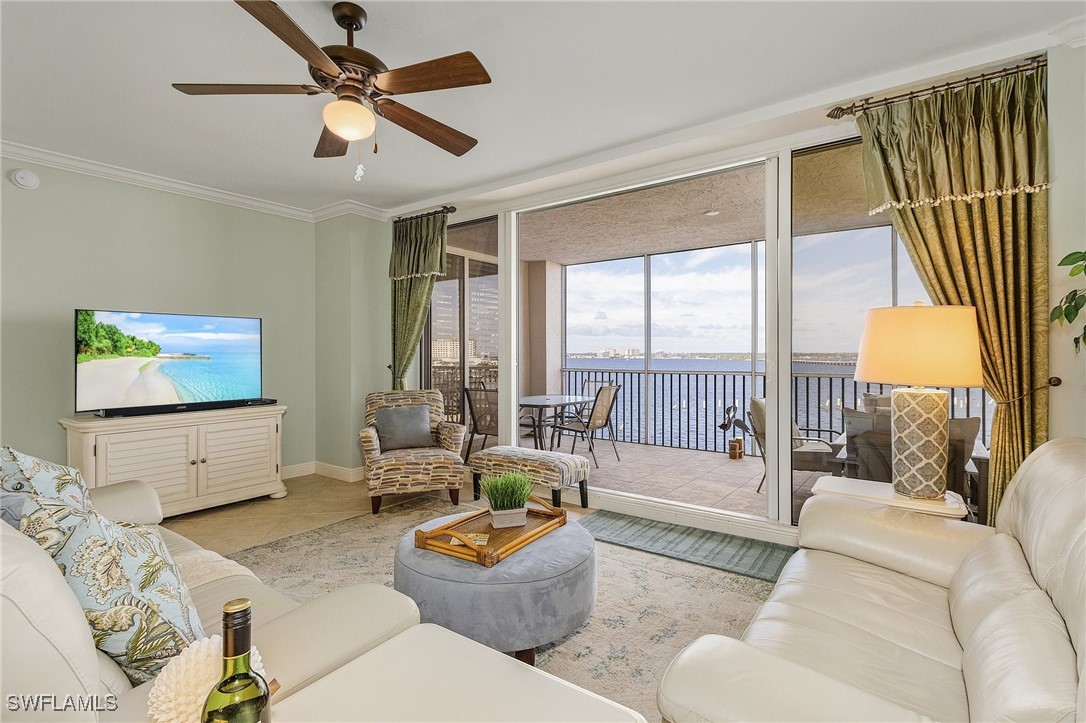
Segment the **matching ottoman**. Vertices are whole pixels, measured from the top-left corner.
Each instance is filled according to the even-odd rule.
[[[588,507],[588,496],[587,483],[590,468],[587,458],[565,453],[532,449],[514,446],[496,446],[473,453],[468,460],[468,465],[473,474],[474,488],[474,499],[480,499],[480,477],[515,472],[525,473],[536,483],[550,486],[552,493],[552,504],[561,507],[561,488],[575,484],[579,486],[581,507]]]
[[[394,588],[413,599],[418,604],[422,623],[436,623],[502,652],[514,652],[519,659],[534,665],[535,647],[561,639],[587,622],[596,600],[596,566],[595,541],[591,534],[575,521],[567,521],[565,525],[531,543],[491,568],[414,546],[414,529],[407,532],[397,546],[394,564]],[[452,515],[427,522],[417,529],[429,530],[462,516]]]

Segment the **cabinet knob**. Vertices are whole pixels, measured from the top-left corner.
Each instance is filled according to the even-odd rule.
[[[207,461],[207,459],[205,458],[201,458],[200,461],[202,463],[206,463]]]
[[[196,465],[197,463],[198,462],[194,459],[193,458],[190,462],[191,465]]]

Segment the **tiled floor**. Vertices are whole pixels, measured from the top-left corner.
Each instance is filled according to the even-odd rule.
[[[285,480],[289,495],[281,500],[263,497],[168,518],[163,525],[202,546],[225,554],[326,525],[364,513],[370,515],[370,503],[362,484],[341,482],[324,477],[314,475]]]
[[[591,465],[590,486],[756,516],[766,516],[766,493],[756,491],[764,471],[763,459],[749,455],[740,460],[731,460],[726,452],[710,452],[617,442],[618,461],[609,441],[597,439],[596,456],[599,466]],[[793,519],[797,519],[800,507],[811,494],[811,488],[817,479],[827,473],[800,471],[793,473]],[[579,442],[575,453],[585,456],[589,454],[584,442]],[[568,439],[563,444],[562,451],[570,451],[570,443]],[[531,439],[521,439],[522,446],[531,446]]]
[[[281,500],[263,497],[168,518],[163,522],[164,526],[206,548],[226,554],[361,515],[371,515],[369,498],[362,483],[347,483],[316,475],[285,480],[289,495]],[[382,506],[382,512],[419,495],[386,496]],[[593,510],[566,506],[570,519],[576,519]],[[450,513],[458,509],[470,512],[470,494],[462,493],[462,501],[467,497],[468,503],[455,508],[450,505]],[[425,494],[437,496],[448,501],[447,492],[430,492]]]
[[[649,497],[758,516],[766,516],[766,496],[764,486],[761,492],[757,491],[764,469],[762,459],[746,455],[742,460],[731,460],[727,453],[689,450],[625,443],[617,443],[620,460],[616,460],[614,451],[608,441],[597,445],[595,454],[600,467],[591,466],[590,486]],[[825,473],[797,472],[793,475],[793,504],[796,511],[810,495],[814,481]],[[586,452],[581,442],[576,449],[578,453]]]
[[[619,461],[609,442],[600,442],[595,452],[600,467],[591,467],[590,486],[756,516],[766,516],[766,493],[756,491],[764,469],[761,458],[748,456],[741,460],[731,460],[726,453],[697,451],[618,442]],[[226,554],[370,512],[370,503],[363,484],[343,482],[316,475],[287,479],[288,497],[276,500],[264,497],[168,518],[163,525],[209,549]],[[811,487],[822,472],[796,472],[793,476],[793,502],[794,516],[811,493]],[[408,500],[410,496],[387,496],[383,509]],[[573,519],[592,510],[567,504],[567,510]],[[575,451],[588,455],[582,441]],[[424,493],[446,497],[443,492]],[[470,492],[461,497],[470,501]],[[464,489],[470,490],[470,480]],[[568,440],[563,449],[569,450]]]

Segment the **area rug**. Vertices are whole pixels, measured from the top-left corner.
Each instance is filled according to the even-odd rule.
[[[785,545],[656,521],[600,510],[592,513],[581,520],[581,524],[592,533],[597,540],[636,549],[744,575],[771,582],[776,582],[783,567],[797,548]]]
[[[598,591],[596,607],[588,623],[569,636],[537,650],[537,664],[541,669],[642,713],[649,720],[659,720],[655,696],[661,675],[675,655],[698,636],[709,633],[739,637],[771,590],[773,585],[753,578],[602,542],[598,547]],[[451,512],[447,501],[425,496],[382,511],[379,516],[363,515],[229,555],[277,590],[302,602],[351,583],[370,582],[391,586],[394,545],[404,533],[425,521]]]

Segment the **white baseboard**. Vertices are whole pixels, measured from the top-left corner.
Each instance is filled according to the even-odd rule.
[[[281,479],[288,479],[315,474],[315,462],[308,462],[306,463],[291,465],[286,465],[282,467]]]
[[[349,468],[344,467],[321,462],[314,463],[315,474],[331,478],[336,480],[350,482],[359,482],[363,480],[363,467]]]
[[[283,467],[282,478],[287,479],[311,475],[319,475],[341,481],[356,482],[363,481],[363,467],[348,468],[321,462],[308,462]]]
[[[620,492],[589,488],[589,503],[592,508],[611,511],[657,521],[703,529],[792,546],[797,546],[798,530],[794,526],[781,524],[736,513],[716,513],[687,504],[654,500]],[[579,506],[579,490],[574,487],[565,487],[563,491],[563,506],[570,507]]]

